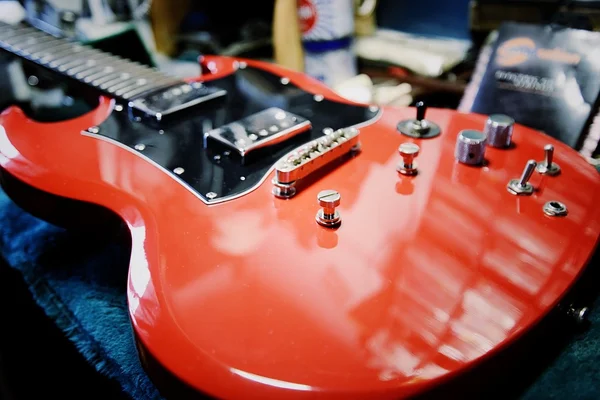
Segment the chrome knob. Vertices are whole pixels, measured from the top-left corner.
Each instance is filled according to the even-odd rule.
[[[403,160],[398,164],[397,169],[401,174],[408,175],[415,175],[417,172],[417,165],[414,159],[418,156],[420,151],[420,147],[413,143],[404,143],[399,146],[398,151]]]
[[[554,148],[552,144],[548,144],[544,147],[545,157],[544,161],[539,162],[536,169],[540,174],[544,174],[552,176],[558,175],[561,171],[559,165],[553,162],[554,154]]]
[[[507,190],[512,194],[517,195],[531,195],[534,191],[533,187],[529,181],[536,167],[537,163],[535,160],[529,160],[526,165],[524,169],[520,178],[510,180],[507,186]]]
[[[513,132],[513,127],[515,122],[513,118],[503,114],[494,114],[489,116],[486,122],[484,132],[487,137],[487,142],[490,146],[498,148],[505,148],[510,146]]]
[[[317,212],[316,219],[317,223],[326,227],[338,227],[341,222],[340,213],[335,209],[340,205],[341,199],[341,195],[336,190],[322,190],[317,196],[318,203],[322,208]]]
[[[460,131],[457,137],[455,149],[455,156],[456,160],[462,163],[472,165],[480,165],[484,160],[486,145],[486,136],[483,132],[469,129]]]

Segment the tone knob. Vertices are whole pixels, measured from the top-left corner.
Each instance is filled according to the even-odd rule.
[[[487,144],[496,148],[506,148],[510,146],[513,132],[513,127],[515,122],[513,118],[503,114],[494,114],[489,116],[486,122],[484,132],[487,137]]]
[[[317,195],[317,199],[322,209],[319,210],[316,216],[317,223],[323,226],[330,227],[337,227],[341,222],[340,213],[335,209],[340,205],[341,199],[341,195],[336,190],[323,190]]]
[[[413,143],[402,143],[398,149],[399,154],[403,160],[399,164],[397,168],[398,172],[405,175],[415,175],[417,172],[417,165],[414,160],[419,154],[420,149],[419,146]]]
[[[484,160],[486,145],[486,136],[483,132],[475,130],[463,130],[458,133],[455,149],[455,156],[456,160],[462,163],[472,165],[480,165]]]

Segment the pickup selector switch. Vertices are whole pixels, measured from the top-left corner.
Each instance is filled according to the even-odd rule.
[[[421,101],[415,104],[416,112],[416,118],[404,120],[398,123],[397,128],[398,131],[403,134],[410,137],[424,139],[436,137],[441,133],[439,126],[431,121],[426,119],[426,115],[427,107],[424,102]]]
[[[487,137],[487,142],[491,147],[500,148],[508,148],[511,144],[514,124],[515,122],[513,118],[503,114],[494,114],[489,116],[485,124],[484,132]]]
[[[535,191],[532,185],[529,181],[536,167],[537,163],[535,160],[529,160],[526,165],[519,179],[514,179],[510,180],[507,186],[507,190],[512,194],[517,195],[530,195]]]
[[[548,143],[544,148],[545,155],[545,159],[537,164],[536,170],[541,174],[552,176],[558,175],[561,171],[561,169],[557,163],[553,162],[554,156],[554,146]]]
[[[483,163],[485,155],[487,137],[483,132],[469,129],[460,131],[457,137],[455,148],[455,156],[456,160],[462,163],[470,165],[479,165]]]

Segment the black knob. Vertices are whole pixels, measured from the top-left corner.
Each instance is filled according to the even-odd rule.
[[[425,119],[425,115],[426,113],[427,107],[423,101],[420,101],[416,103],[416,117],[417,121],[421,121]]]

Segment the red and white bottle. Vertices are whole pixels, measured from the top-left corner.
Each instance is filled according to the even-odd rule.
[[[304,72],[332,87],[357,75],[356,57],[352,48],[354,33],[354,0],[297,0],[298,15],[304,53]]]

